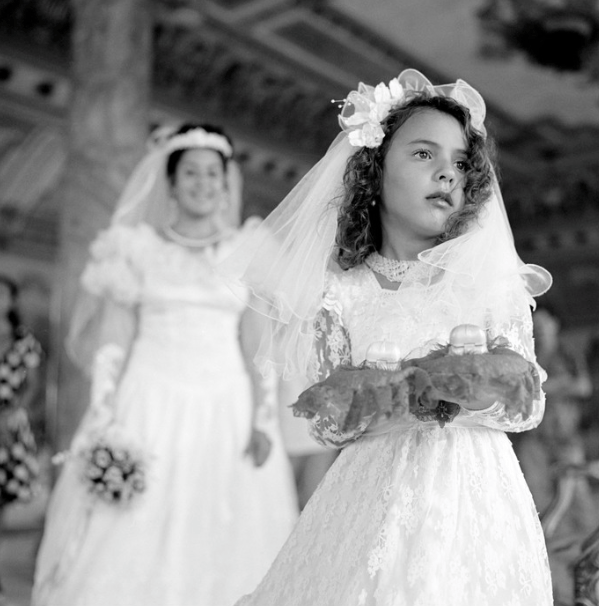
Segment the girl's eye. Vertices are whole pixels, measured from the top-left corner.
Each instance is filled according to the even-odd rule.
[[[463,161],[461,160],[456,162],[457,169],[463,172],[467,171],[468,167],[468,163],[465,161]]]
[[[424,150],[416,150],[415,155],[422,159],[431,159],[432,155],[430,151],[428,150],[422,149]]]

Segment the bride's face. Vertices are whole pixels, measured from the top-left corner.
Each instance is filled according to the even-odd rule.
[[[210,149],[191,149],[184,152],[177,165],[172,184],[171,192],[177,203],[180,213],[191,218],[197,218],[208,217],[221,209],[226,199],[227,194],[225,170],[222,159],[218,152]]]

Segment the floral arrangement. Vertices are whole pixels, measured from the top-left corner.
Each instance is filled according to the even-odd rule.
[[[90,494],[106,502],[113,504],[126,504],[132,501],[134,497],[144,492],[146,488],[146,465],[140,453],[117,440],[112,436],[104,434],[78,453],[82,463],[81,476]]]
[[[79,444],[66,451],[57,454],[52,458],[54,464],[61,464],[72,460],[77,467],[79,476],[90,495],[94,498],[107,503],[117,505],[127,505],[146,490],[147,482],[147,465],[141,449],[133,446],[131,441],[123,436],[122,429],[114,424],[79,436]]]
[[[339,367],[323,381],[312,386],[302,393],[292,408],[295,415],[310,419],[317,414],[328,419],[343,431],[350,432],[382,415],[388,419],[409,412],[422,421],[436,420],[441,427],[455,418],[463,405],[491,396],[505,405],[507,414],[519,414],[525,419],[530,416],[534,400],[540,398],[540,380],[536,366],[508,347],[505,339],[498,339],[481,349],[459,353],[455,343],[440,346],[425,357],[403,360],[391,369],[365,363],[357,367],[349,366]]]
[[[27,422],[23,422],[24,411],[19,409],[12,411],[9,417],[3,412],[4,418],[0,424],[3,428],[0,432],[0,507],[15,501],[26,502],[30,500],[34,494],[35,483],[39,475],[39,466],[35,455],[36,449],[35,440]]]

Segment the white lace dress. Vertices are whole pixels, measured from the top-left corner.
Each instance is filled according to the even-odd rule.
[[[234,295],[213,272],[213,265],[236,244],[235,239],[217,248],[193,252],[163,240],[152,228],[143,224],[135,228],[113,227],[102,234],[92,247],[92,261],[81,280],[86,288],[137,308],[138,332],[116,398],[117,417],[127,433],[143,446],[149,458],[147,490],[125,510],[105,503],[90,504],[74,465],[67,463],[53,493],[37,565],[34,594],[35,606],[229,606],[257,585],[289,534],[298,515],[291,469],[284,453],[276,425],[270,428],[275,444],[266,465],[257,469],[243,453],[249,437],[251,406],[250,385],[239,347],[239,322],[246,296],[244,291]],[[87,524],[78,523],[87,515]]]
[[[544,400],[536,401],[533,416],[524,422],[519,415],[509,417],[500,401],[482,413],[463,411],[442,429],[436,422],[421,422],[408,413],[392,430],[381,435],[346,435],[316,415],[310,429],[318,441],[343,450],[303,512],[296,527],[258,589],[238,603],[244,606],[547,606],[553,605],[548,558],[536,509],[505,431],[523,431],[537,425],[543,416]],[[319,320],[318,358],[321,374],[343,362],[362,363],[369,345],[384,338],[396,341],[405,356],[423,356],[434,342],[446,342],[453,325],[450,312],[441,301],[423,308],[421,293],[383,290],[370,270],[362,266],[331,278]],[[534,361],[531,313],[507,326],[486,326],[492,336],[505,335],[518,352]]]

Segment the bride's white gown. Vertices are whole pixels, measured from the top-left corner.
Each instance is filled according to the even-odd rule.
[[[84,274],[84,284],[91,290],[137,306],[139,321],[138,333],[116,398],[117,416],[127,433],[142,444],[149,456],[148,485],[146,492],[126,510],[102,503],[92,505],[72,463],[65,464],[51,499],[35,577],[34,600],[35,606],[230,606],[242,595],[254,589],[286,539],[297,517],[297,506],[291,471],[275,425],[270,429],[275,443],[267,464],[257,469],[243,453],[249,436],[251,407],[250,385],[238,344],[239,319],[244,307],[245,292],[234,295],[215,275],[213,265],[236,244],[235,238],[216,249],[194,252],[163,240],[151,227],[143,224],[135,228],[113,227],[101,235],[92,248],[93,261]]]
[[[553,606],[549,567],[543,534],[533,501],[505,431],[522,431],[537,425],[543,416],[544,399],[535,402],[533,415],[525,421],[519,414],[508,414],[500,402],[485,411],[469,413],[463,409],[453,422],[442,428],[434,421],[421,422],[409,413],[389,432],[378,435],[346,435],[317,414],[311,428],[316,439],[333,446],[345,446],[305,509],[279,556],[256,591],[239,602],[239,606]],[[427,300],[426,290],[391,291],[382,289],[370,269],[360,266],[331,279],[319,320],[318,362],[321,370],[345,363],[361,364],[371,343],[386,338],[399,344],[403,355],[423,356],[434,343],[445,343],[456,321],[445,301]],[[534,360],[531,313],[506,325],[486,325],[491,337],[504,335],[525,358]]]

